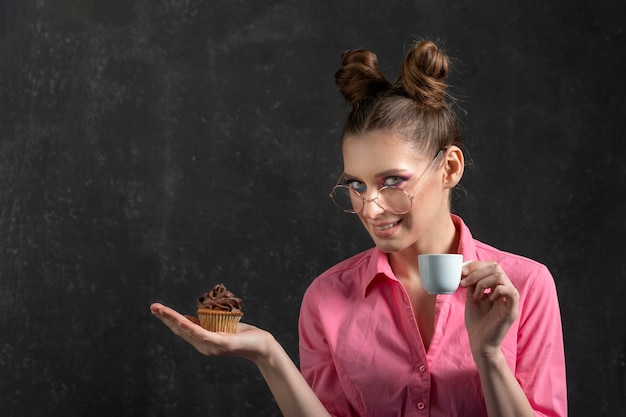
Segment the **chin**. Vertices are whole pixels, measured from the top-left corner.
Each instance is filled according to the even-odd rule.
[[[382,241],[379,239],[374,239],[374,243],[379,250],[385,253],[392,253],[400,251],[408,245],[404,245],[398,241],[395,242],[391,241]]]

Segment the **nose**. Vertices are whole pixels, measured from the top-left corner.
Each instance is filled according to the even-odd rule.
[[[380,206],[377,199],[377,195],[373,198],[367,199],[363,197],[363,207],[361,212],[364,218],[373,219],[382,214],[386,211],[385,209]]]

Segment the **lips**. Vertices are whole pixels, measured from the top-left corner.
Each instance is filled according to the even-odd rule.
[[[375,230],[380,231],[384,231],[390,229],[398,224],[401,221],[397,221],[397,222],[385,224],[386,225],[374,225]]]

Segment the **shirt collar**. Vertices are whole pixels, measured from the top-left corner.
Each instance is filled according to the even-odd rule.
[[[457,249],[457,253],[463,255],[463,261],[470,261],[477,260],[476,243],[468,227],[459,216],[452,214],[451,213],[451,217],[457,231],[459,231],[459,245]]]
[[[373,247],[372,251],[367,269],[365,278],[362,282],[362,294],[365,296],[369,287],[377,279],[386,278],[398,281],[391,268],[387,254],[381,251],[378,247]],[[462,254],[464,261],[475,260],[477,259],[475,242],[468,227],[458,215],[451,214],[451,218],[456,229],[459,233],[459,244],[457,249],[457,253]]]

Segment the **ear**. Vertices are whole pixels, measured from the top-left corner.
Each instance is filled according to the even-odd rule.
[[[443,168],[444,176],[444,186],[450,189],[454,188],[460,181],[463,175],[465,163],[464,162],[464,156],[462,150],[458,147],[454,145],[448,147],[444,154]]]

